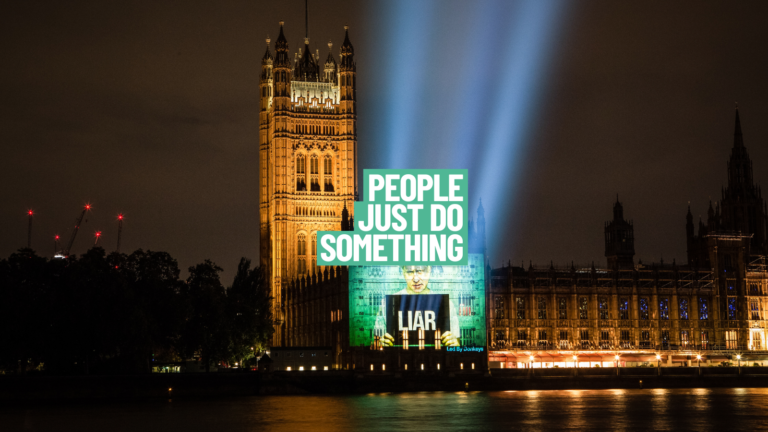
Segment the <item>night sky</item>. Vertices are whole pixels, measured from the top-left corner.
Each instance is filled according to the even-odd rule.
[[[93,231],[103,231],[102,244],[109,252],[116,246],[118,212],[124,213],[123,252],[139,248],[169,251],[184,269],[208,257],[224,268],[226,284],[241,255],[258,261],[258,82],[266,35],[276,39],[280,19],[286,21],[286,36],[293,53],[300,45],[304,32],[304,1],[275,2],[19,2],[5,7],[0,19],[0,42],[4,60],[0,73],[0,132],[3,144],[0,172],[3,190],[0,218],[0,257],[26,245],[26,210],[34,209],[33,249],[51,257],[55,233],[67,239],[84,203],[94,205],[72,252],[81,255],[93,242]],[[587,1],[550,3],[561,10],[526,123],[530,131],[510,162],[515,175],[499,171],[499,191],[472,189],[472,208],[482,196],[488,222],[490,259],[494,267],[508,260],[560,265],[596,263],[603,266],[603,227],[618,192],[627,217],[635,221],[636,259],[685,262],[685,212],[689,200],[695,217],[705,215],[709,199],[718,200],[733,139],[734,103],[739,103],[745,143],[753,160],[756,183],[768,187],[768,55],[768,2],[642,2]],[[443,145],[447,127],[446,105],[433,95],[455,92],[468,84],[478,100],[492,99],[493,89],[507,74],[490,46],[503,46],[514,26],[515,4],[500,7],[496,20],[483,27],[467,2],[433,2],[434,21],[401,24],[397,14],[383,18],[393,1],[374,3],[336,1],[310,2],[310,39],[325,60],[329,38],[336,58],[348,24],[357,59],[360,168],[465,167],[476,173],[490,150],[481,138],[466,145],[466,167],[451,160],[458,152]],[[382,121],[394,76],[407,81],[412,72],[429,77],[411,93],[420,104],[418,142],[401,164],[391,163],[390,122]],[[410,64],[392,53],[440,54],[440,65]],[[423,32],[429,43],[414,41],[391,45],[402,31]],[[477,69],[477,83],[454,80],[456,69]],[[477,119],[476,111],[466,110],[467,118]],[[457,107],[466,99],[453,98]]]

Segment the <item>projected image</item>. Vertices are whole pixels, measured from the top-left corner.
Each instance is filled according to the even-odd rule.
[[[482,255],[470,254],[468,266],[384,266],[350,267],[350,345],[389,349],[440,349],[444,347],[485,347],[485,311],[484,272]]]

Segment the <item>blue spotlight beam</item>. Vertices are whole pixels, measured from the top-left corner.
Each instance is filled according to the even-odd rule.
[[[470,194],[475,208],[478,198],[483,197],[490,230],[500,228],[493,223],[507,219],[499,216],[512,210],[525,174],[529,139],[546,82],[548,61],[552,58],[555,38],[559,33],[566,2],[557,0],[492,0],[480,2],[387,0],[374,3],[369,11],[371,26],[367,41],[375,46],[369,86],[374,88],[369,101],[361,100],[363,109],[375,125],[369,141],[361,141],[361,148],[376,149],[376,156],[364,160],[363,168],[470,168]],[[514,240],[508,233],[488,238],[489,253],[499,249],[496,242]],[[385,162],[385,166],[367,164],[369,160]]]

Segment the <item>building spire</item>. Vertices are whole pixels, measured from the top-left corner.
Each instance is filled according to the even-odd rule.
[[[734,148],[744,148],[742,132],[740,122],[739,112],[738,108],[738,104],[736,104],[735,115],[735,120],[734,143]]]

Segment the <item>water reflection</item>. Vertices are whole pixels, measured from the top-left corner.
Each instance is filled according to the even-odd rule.
[[[734,389],[567,390],[559,391],[459,392],[384,393],[344,396],[280,396],[203,400],[176,400],[172,402],[47,405],[22,409],[0,408],[0,429],[36,431],[49,430],[72,431],[163,431],[176,430],[257,431],[288,430],[294,431],[383,430],[526,430],[734,430],[759,428],[764,424],[763,409],[768,403],[768,389]]]

